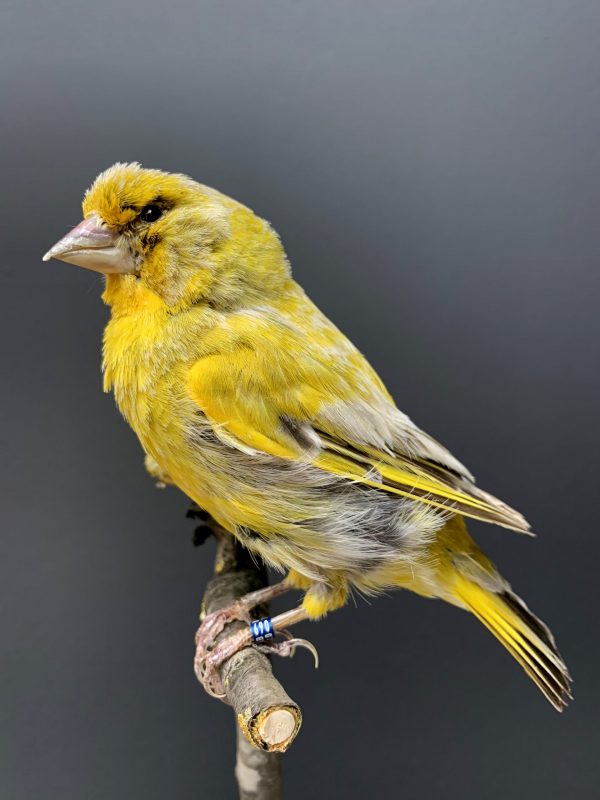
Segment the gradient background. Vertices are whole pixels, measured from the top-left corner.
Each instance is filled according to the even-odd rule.
[[[478,526],[477,537],[534,609],[550,622],[575,678],[576,702],[560,717],[496,643],[468,614],[400,592],[341,611],[322,624],[299,629],[318,645],[323,665],[315,674],[306,653],[275,667],[306,717],[301,735],[285,759],[287,798],[595,798],[600,784],[598,588],[598,530],[600,210],[600,6],[596,0],[426,0],[375,2],[196,2],[3,1],[0,24],[2,227],[2,412],[3,516],[0,541],[0,796],[6,800],[205,799],[234,797],[232,712],[203,694],[192,672],[193,640],[202,591],[212,566],[213,546],[193,549],[185,498],[173,489],[159,493],[143,471],[140,447],[99,384],[100,336],[107,317],[98,276],[65,264],[40,262],[42,253],[79,219],[81,193],[100,170],[120,159],[187,173],[248,203],[280,231],[300,283],[373,361],[402,408],[470,465],[483,485],[526,512],[540,538],[531,541],[506,531]]]

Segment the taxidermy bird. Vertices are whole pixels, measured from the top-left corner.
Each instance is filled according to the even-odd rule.
[[[352,590],[372,595],[397,586],[471,611],[510,652],[558,711],[570,696],[570,677],[550,631],[527,607],[467,533],[465,518],[481,520],[526,534],[530,528],[521,514],[476,486],[472,475],[452,454],[399,410],[377,374],[357,349],[313,303],[293,279],[283,246],[271,226],[242,204],[183,175],[143,168],[134,163],[114,165],[97,178],[83,199],[84,220],[44,255],[106,274],[103,298],[112,311],[104,334],[103,367],[105,392],[112,390],[119,408],[141,441],[150,473],[177,486],[254,554],[287,576],[281,585],[262,591],[261,600],[291,587],[304,590],[303,602],[290,621],[318,618],[344,605]],[[227,610],[204,622],[206,637],[200,637],[202,673],[214,690],[215,669],[249,638],[215,645],[211,640],[227,621]],[[249,597],[245,610],[256,604],[257,598]],[[244,603],[228,612],[235,617]]]

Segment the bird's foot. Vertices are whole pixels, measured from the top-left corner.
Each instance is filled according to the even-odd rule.
[[[249,609],[287,590],[290,587],[283,582],[249,594],[230,606],[207,615],[204,619],[196,635],[196,653],[194,661],[194,667],[197,678],[209,695],[222,699],[225,695],[220,674],[223,664],[239,651],[253,644],[264,654],[292,657],[299,646],[312,652],[316,667],[318,667],[318,654],[314,645],[305,639],[293,638],[285,628],[307,618],[306,611],[302,606],[279,615],[272,619],[268,618],[252,622],[249,627],[236,632],[217,643],[216,638],[222,633],[225,626],[235,620],[249,621]],[[271,641],[277,631],[286,637],[281,643]]]
[[[227,625],[235,621],[241,621],[251,625],[250,611],[257,606],[266,604],[276,597],[285,593],[292,587],[285,581],[268,586],[245,595],[230,605],[205,615],[196,635],[196,651],[194,666],[197,677],[209,694],[222,697],[223,693],[219,675],[221,665],[238,651],[251,644],[253,640],[260,641],[260,632],[253,635],[249,629],[236,632],[219,643],[215,642]]]

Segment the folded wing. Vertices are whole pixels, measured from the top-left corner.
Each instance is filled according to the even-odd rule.
[[[530,530],[523,516],[501,501],[475,486],[472,475],[448,450],[423,431],[396,407],[378,376],[352,344],[323,317],[318,318],[329,334],[326,342],[308,340],[303,330],[269,315],[262,317],[238,315],[229,337],[221,337],[228,345],[203,357],[190,369],[188,391],[224,443],[248,453],[304,461],[343,478],[445,510],[526,533]]]

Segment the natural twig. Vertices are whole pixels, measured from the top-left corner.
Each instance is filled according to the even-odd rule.
[[[281,760],[282,756],[278,753],[272,753],[258,749],[249,741],[238,726],[237,731],[237,748],[235,773],[238,784],[240,800],[280,800],[282,796],[282,779]]]
[[[246,800],[275,800],[281,796],[280,753],[286,751],[293,741],[301,725],[301,713],[297,704],[289,697],[280,683],[273,675],[269,659],[253,647],[246,647],[224,663],[219,673],[225,694],[224,700],[233,708],[239,725],[236,770],[241,799]],[[208,614],[230,605],[243,595],[267,585],[267,575],[264,567],[258,567],[249,554],[234,538],[215,524],[210,523],[218,543],[214,576],[207,585],[203,600],[203,614]],[[246,626],[244,622],[234,621],[229,623],[217,638],[217,642]],[[257,616],[266,615],[266,609],[258,607]]]

